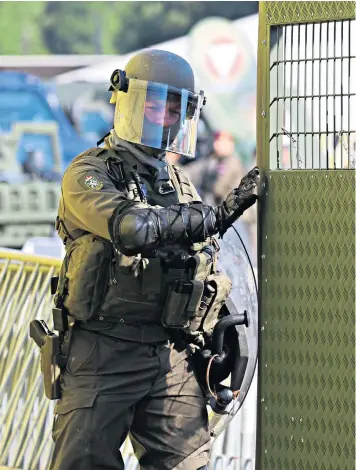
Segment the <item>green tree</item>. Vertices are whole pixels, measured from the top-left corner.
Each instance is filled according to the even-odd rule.
[[[257,12],[259,2],[227,1],[175,1],[171,2],[153,1],[118,1],[114,2],[102,1],[87,2],[83,1],[34,1],[20,2],[6,1],[0,3],[0,54],[122,54],[138,49],[143,48],[187,34],[193,25],[204,17],[217,16],[233,19]]]
[[[6,1],[0,3],[0,54],[6,55],[17,54],[45,54],[49,52],[43,40],[42,35],[42,24],[43,14],[46,6],[45,2],[20,2]]]
[[[45,18],[42,32],[44,40],[52,54],[88,54],[93,53],[94,23],[94,16],[92,13],[92,7],[85,2],[46,2],[45,14]]]
[[[43,33],[43,38],[52,54],[115,54],[120,53],[114,46],[115,35],[122,25],[122,21],[117,14],[118,10],[117,4],[122,2],[62,2],[46,2],[45,14],[46,18],[44,22]],[[130,2],[123,2],[122,10],[130,9]]]
[[[234,19],[257,12],[259,2],[228,2],[220,1],[212,2],[196,1],[192,2],[184,1],[163,2],[159,1],[137,2],[126,1],[110,2],[47,2],[45,11],[46,21],[43,30],[43,36],[49,50],[54,54],[79,53],[83,54],[87,53],[122,54],[187,34],[192,26],[201,19],[208,16],[221,16],[227,18]]]
[[[218,16],[230,19],[234,19],[258,12],[258,2],[248,2],[240,1],[236,2],[216,1],[211,2],[201,1],[193,1],[149,2],[117,2],[116,7],[118,10],[120,18],[124,25],[117,30],[115,37],[115,45],[120,48],[120,53],[125,53],[179,37],[187,34],[193,25],[203,18],[213,16]]]

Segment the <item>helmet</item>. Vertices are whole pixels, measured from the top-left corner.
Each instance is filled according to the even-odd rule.
[[[112,73],[109,91],[113,92],[110,103],[115,103],[114,130],[121,139],[148,147],[172,152],[191,157],[195,157],[195,151],[200,111],[206,101],[203,90],[198,95],[194,91],[194,75],[191,67],[181,56],[165,51],[152,49],[140,52],[131,58],[123,71],[117,69]]]

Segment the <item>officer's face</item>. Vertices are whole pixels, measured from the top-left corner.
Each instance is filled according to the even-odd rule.
[[[153,124],[160,125],[165,127],[169,127],[175,124],[179,121],[180,117],[181,110],[180,103],[176,101],[155,100],[153,101],[147,101],[145,105],[145,116],[147,120]]]

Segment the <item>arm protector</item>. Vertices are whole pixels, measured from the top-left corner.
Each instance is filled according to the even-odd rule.
[[[259,178],[259,171],[256,166],[242,179],[238,188],[231,191],[223,203],[217,207],[212,207],[199,202],[193,202],[186,204],[179,203],[165,208],[150,207],[130,200],[120,204],[114,212],[109,222],[109,233],[115,247],[124,254],[130,256],[142,253],[148,253],[160,247],[174,244],[202,242],[208,237],[218,233],[222,234],[250,207],[256,202],[257,198],[255,191]]]
[[[187,204],[178,204],[163,208],[148,207],[137,203],[128,202],[124,207],[121,203],[111,217],[109,224],[109,233],[116,248],[125,255],[130,256],[143,252],[147,253],[157,248],[178,243],[191,243],[204,241],[208,237],[215,234],[219,231],[216,209],[200,202],[194,202]]]

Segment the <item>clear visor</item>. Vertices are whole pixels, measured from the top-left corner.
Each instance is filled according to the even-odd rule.
[[[176,153],[193,158],[195,154],[200,110],[203,104],[204,93],[195,94],[185,89],[178,89],[162,84],[133,79],[129,79],[128,92],[118,92],[116,104],[114,123],[115,131],[119,137],[130,142],[154,148]]]

